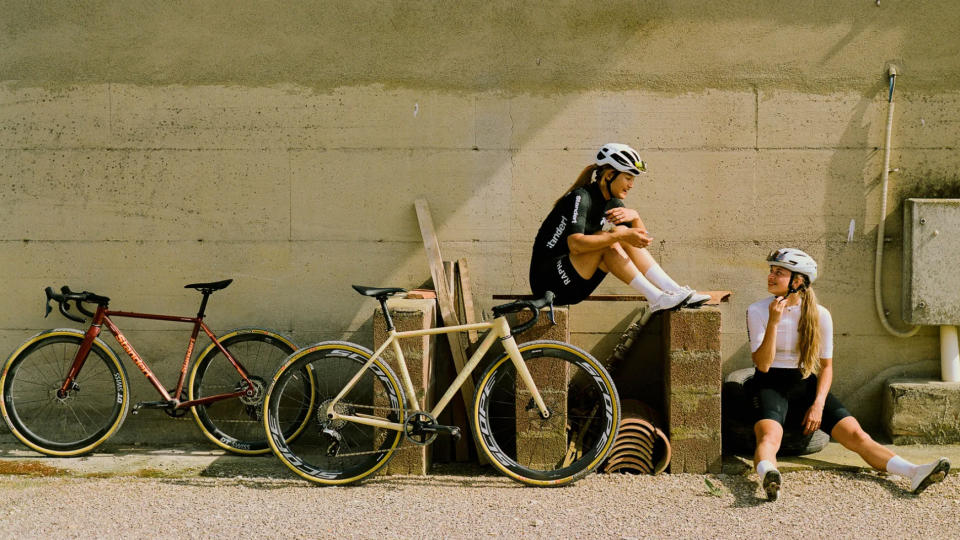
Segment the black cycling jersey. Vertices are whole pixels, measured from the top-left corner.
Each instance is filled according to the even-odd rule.
[[[538,231],[534,244],[532,257],[534,261],[544,261],[570,253],[566,238],[575,233],[593,234],[601,230],[605,223],[605,212],[610,209],[624,206],[623,201],[616,198],[605,200],[598,182],[593,182],[587,186],[574,190],[563,197],[550,212]]]
[[[532,291],[537,296],[542,296],[547,291],[555,292],[557,305],[577,304],[592,293],[607,274],[598,268],[588,280],[579,276],[569,259],[568,237],[576,233],[593,234],[603,229],[606,222],[605,214],[608,209],[624,206],[622,200],[614,198],[605,200],[597,182],[579,188],[564,196],[551,211],[540,228],[534,244],[529,276]]]

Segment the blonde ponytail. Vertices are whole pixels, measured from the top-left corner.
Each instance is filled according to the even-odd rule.
[[[799,339],[799,356],[798,367],[801,371],[803,378],[818,374],[821,368],[820,353],[822,338],[820,334],[819,313],[817,298],[812,288],[809,285],[799,292],[802,300],[801,313],[798,327]]]

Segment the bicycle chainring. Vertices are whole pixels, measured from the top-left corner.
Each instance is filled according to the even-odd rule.
[[[424,412],[416,412],[408,415],[404,422],[404,437],[413,444],[420,446],[428,445],[436,439],[437,435],[436,427],[438,422],[429,414]]]

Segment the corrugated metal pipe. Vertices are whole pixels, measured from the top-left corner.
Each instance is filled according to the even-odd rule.
[[[621,402],[622,414],[619,430],[609,457],[601,470],[606,473],[658,474],[666,470],[671,458],[671,448],[668,438],[661,428],[659,416],[653,409],[646,404],[637,400],[625,399]]]

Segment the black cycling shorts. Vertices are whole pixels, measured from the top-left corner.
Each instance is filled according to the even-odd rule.
[[[599,285],[607,274],[598,268],[590,279],[585,279],[581,277],[573,266],[567,254],[557,258],[553,258],[543,261],[532,261],[529,276],[532,291],[535,296],[541,296],[547,291],[552,291],[556,296],[554,301],[555,305],[569,305],[579,303],[592,293]]]
[[[816,397],[817,378],[814,374],[803,380],[800,370],[795,368],[772,368],[766,373],[757,370],[749,384],[753,399],[753,404],[756,414],[756,421],[767,419],[776,421],[786,429],[795,429],[802,428],[803,419]],[[829,435],[839,421],[851,415],[832,393],[827,394],[823,411],[820,429]]]

